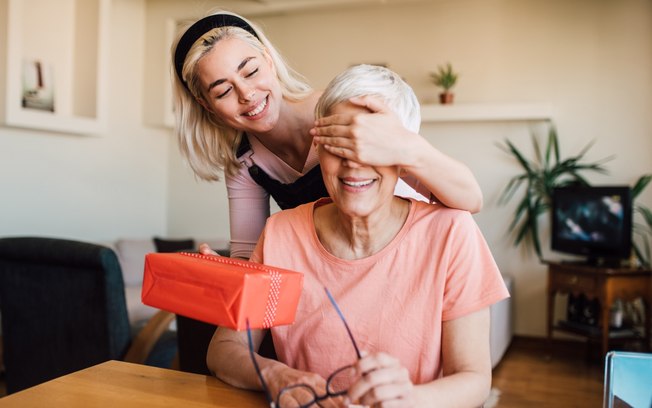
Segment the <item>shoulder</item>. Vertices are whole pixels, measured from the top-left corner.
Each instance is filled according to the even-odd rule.
[[[261,188],[252,178],[249,172],[247,167],[241,163],[240,167],[237,170],[234,174],[225,173],[225,184],[228,189],[234,189],[245,188],[247,189],[254,188],[258,189]]]
[[[424,219],[425,221],[450,224],[462,224],[460,225],[470,224],[475,225],[475,222],[471,213],[465,210],[454,209],[438,204],[431,204],[412,199],[411,201],[414,208],[415,219]]]
[[[309,203],[303,204],[291,209],[282,210],[275,213],[270,216],[268,220],[268,224],[291,223],[296,222],[300,219],[303,221],[309,221],[315,204],[315,202],[311,202]]]

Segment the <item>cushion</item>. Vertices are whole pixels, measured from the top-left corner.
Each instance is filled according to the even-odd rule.
[[[184,239],[167,239],[156,237],[155,236],[153,240],[156,248],[156,252],[167,253],[194,250],[195,248],[195,244],[194,240],[190,238]]]
[[[116,242],[115,247],[120,263],[122,269],[124,282],[126,286],[142,284],[145,259],[145,254],[156,252],[155,245],[151,239],[121,239]]]

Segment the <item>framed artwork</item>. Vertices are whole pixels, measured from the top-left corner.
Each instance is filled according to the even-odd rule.
[[[35,109],[53,112],[55,111],[54,98],[54,79],[52,66],[39,60],[24,60],[22,74],[22,108]]]

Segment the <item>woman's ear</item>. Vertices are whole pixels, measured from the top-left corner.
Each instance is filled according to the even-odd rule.
[[[198,103],[206,110],[210,113],[212,113],[212,111],[204,99],[200,97],[195,97],[196,102]]]
[[[263,55],[266,62],[267,62],[271,69],[274,74],[276,74],[276,68],[273,60],[267,49],[265,48],[263,51]]]

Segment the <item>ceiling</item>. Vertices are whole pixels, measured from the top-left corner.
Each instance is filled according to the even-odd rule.
[[[332,9],[357,6],[372,6],[390,4],[396,5],[411,2],[417,2],[434,1],[432,0],[226,0],[220,2],[219,6],[237,13],[249,16],[276,14],[283,14],[305,10],[326,9]]]

